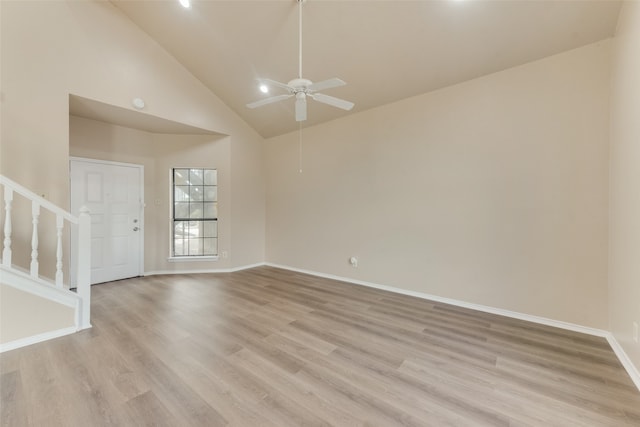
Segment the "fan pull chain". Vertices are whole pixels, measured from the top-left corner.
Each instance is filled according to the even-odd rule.
[[[302,143],[302,122],[299,122],[299,173],[301,174],[303,173],[302,164],[302,148],[303,150]]]

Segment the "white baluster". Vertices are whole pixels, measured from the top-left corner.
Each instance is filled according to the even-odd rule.
[[[3,262],[4,266],[11,266],[12,260],[11,240],[12,228],[12,220],[11,213],[13,197],[13,190],[10,188],[5,186],[4,191],[5,212],[4,235]]]
[[[32,220],[33,224],[32,239],[32,246],[31,259],[30,272],[32,277],[37,278],[39,270],[38,255],[38,226],[40,210],[40,205],[36,201],[32,201]]]
[[[62,235],[63,231],[64,219],[62,215],[58,214],[56,217],[57,241],[56,258],[56,267],[55,282],[57,287],[62,288],[63,286],[63,273],[62,269],[63,265],[62,257],[63,259],[62,244]]]

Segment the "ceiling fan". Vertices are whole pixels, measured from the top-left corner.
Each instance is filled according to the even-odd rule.
[[[334,78],[315,83],[302,77],[302,3],[306,0],[296,0],[299,5],[299,69],[298,77],[285,84],[280,82],[269,79],[259,79],[260,83],[270,86],[278,87],[287,91],[288,93],[267,98],[251,103],[246,106],[251,109],[288,99],[295,96],[296,100],[295,105],[295,118],[298,122],[307,120],[307,107],[306,102],[308,97],[315,101],[330,105],[347,111],[353,109],[354,103],[341,99],[320,93],[319,91],[341,86],[347,84],[339,78]]]

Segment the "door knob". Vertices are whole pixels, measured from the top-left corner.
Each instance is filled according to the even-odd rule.
[[[139,226],[138,228],[137,226],[133,228],[133,231],[138,231],[139,230]]]

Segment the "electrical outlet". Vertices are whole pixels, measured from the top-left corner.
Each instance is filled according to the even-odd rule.
[[[358,266],[358,259],[356,257],[352,256],[349,260],[350,265],[354,268],[357,268]]]
[[[222,251],[222,258],[224,259],[228,258],[228,252],[226,251]]]
[[[637,344],[639,341],[639,327],[638,322],[633,322],[633,339]]]

